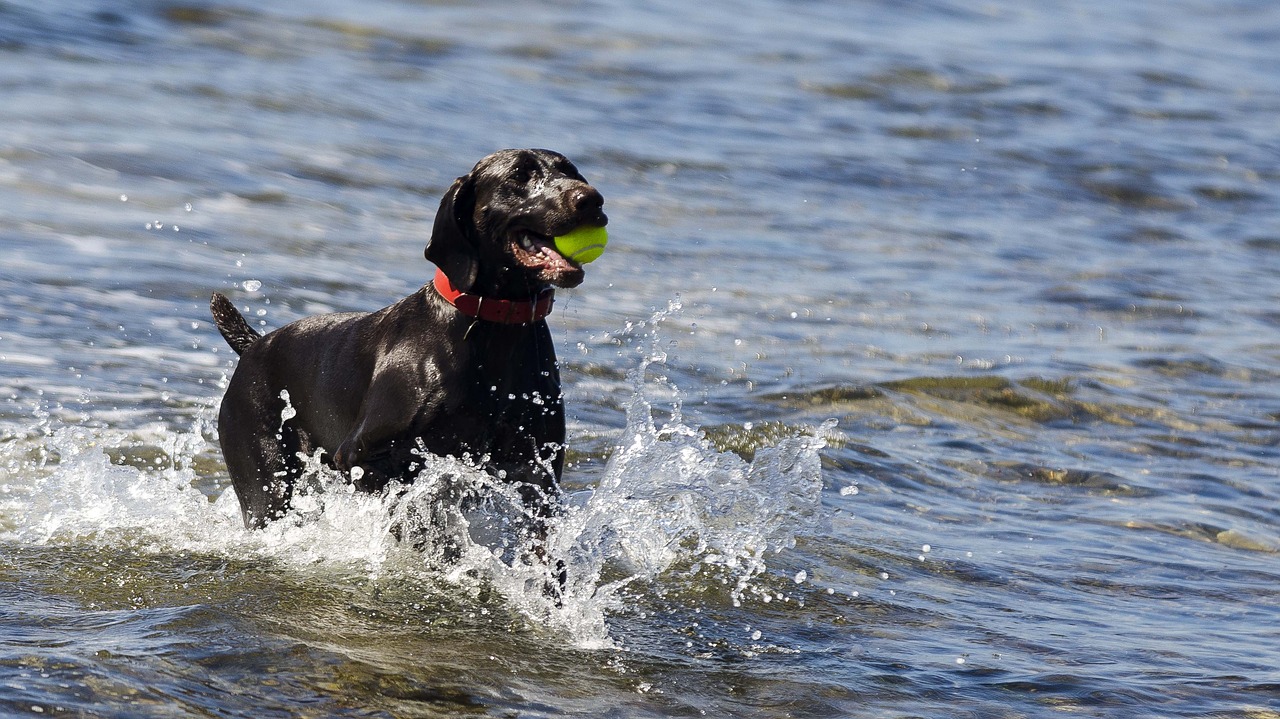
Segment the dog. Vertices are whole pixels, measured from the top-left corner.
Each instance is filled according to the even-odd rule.
[[[220,405],[219,440],[246,527],[259,529],[288,513],[293,489],[307,458],[320,451],[323,463],[346,474],[358,489],[376,493],[393,481],[411,482],[423,453],[469,459],[497,478],[514,483],[526,504],[545,517],[556,494],[565,456],[565,418],[557,361],[547,321],[556,288],[574,288],[584,280],[584,268],[555,251],[554,238],[578,228],[606,226],[602,196],[565,156],[545,149],[503,150],[481,159],[470,172],[456,179],[441,200],[423,256],[438,267],[434,279],[412,295],[376,312],[329,314],[304,318],[264,335],[253,329],[225,296],[214,292],[210,310],[223,337],[240,358]]]

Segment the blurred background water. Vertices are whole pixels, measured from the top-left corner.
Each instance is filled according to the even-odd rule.
[[[0,713],[13,716],[1006,717],[1280,717],[1280,80],[1280,5],[1264,0],[1068,3],[764,0],[725,3],[325,1],[280,4],[95,0],[0,0]],[[441,192],[488,151],[529,146],[562,150],[606,196],[613,243],[579,290],[561,293],[551,321],[564,369],[573,450],[565,481],[574,509],[553,535],[575,562],[569,601],[553,607],[480,549],[452,570],[388,539],[386,505],[335,486],[306,520],[252,535],[237,525],[211,420],[233,361],[206,315],[209,292],[224,291],[268,329],[316,312],[377,309],[418,288],[433,271],[420,255]]]

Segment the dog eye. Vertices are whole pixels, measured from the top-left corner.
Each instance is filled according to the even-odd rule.
[[[570,178],[585,181],[578,171],[576,167],[566,159],[557,162],[553,169],[560,174]]]
[[[532,179],[534,171],[529,165],[519,165],[513,169],[511,176],[511,180],[518,184],[526,184]]]

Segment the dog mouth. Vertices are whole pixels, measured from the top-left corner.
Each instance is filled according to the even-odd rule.
[[[561,287],[574,287],[580,284],[585,274],[581,266],[562,255],[554,246],[554,239],[550,236],[538,233],[526,228],[520,228],[513,233],[511,241],[511,250],[514,257],[520,265],[535,272],[540,280]]]

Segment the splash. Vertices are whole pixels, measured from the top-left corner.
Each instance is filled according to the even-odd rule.
[[[721,580],[731,579],[732,602],[739,605],[754,579],[766,570],[766,556],[794,546],[797,534],[822,523],[821,436],[833,423],[808,433],[801,433],[758,451],[750,464],[735,454],[716,450],[700,431],[682,421],[679,389],[663,378],[650,378],[648,369],[667,360],[659,348],[659,324],[681,309],[676,302],[658,314],[648,324],[649,351],[629,376],[632,387],[625,431],[598,484],[584,505],[569,508],[548,537],[549,553],[568,565],[564,601],[549,613],[548,621],[574,633],[585,645],[609,643],[603,617],[620,609],[622,590],[631,584],[655,582],[674,568],[681,567],[686,575],[719,574]],[[659,426],[647,394],[655,388],[673,399],[668,420]],[[609,570],[615,578],[601,581]]]
[[[149,442],[165,446],[163,466],[141,467],[114,463],[108,450],[139,442],[136,433],[74,426],[54,428],[48,420],[26,440],[0,444],[0,539],[39,544],[82,542],[123,543],[144,550],[213,552],[393,580],[399,573],[425,574],[466,590],[495,589],[532,623],[565,633],[580,647],[611,647],[607,617],[627,611],[629,591],[661,598],[671,589],[699,582],[723,590],[734,604],[744,601],[772,555],[794,546],[797,536],[823,522],[820,451],[827,426],[804,430],[756,452],[752,462],[716,448],[682,417],[679,389],[650,370],[667,361],[659,346],[660,325],[681,308],[675,303],[639,325],[643,357],[628,377],[631,387],[626,426],[594,489],[570,496],[552,518],[532,517],[516,491],[465,460],[420,454],[423,469],[414,485],[394,485],[378,496],[361,493],[314,457],[309,458],[289,516],[258,532],[243,529],[233,491],[225,491],[213,501],[195,486],[209,483],[195,471],[195,457],[208,448],[210,406],[188,431],[154,430]],[[652,395],[661,395],[668,404],[655,413]]]

